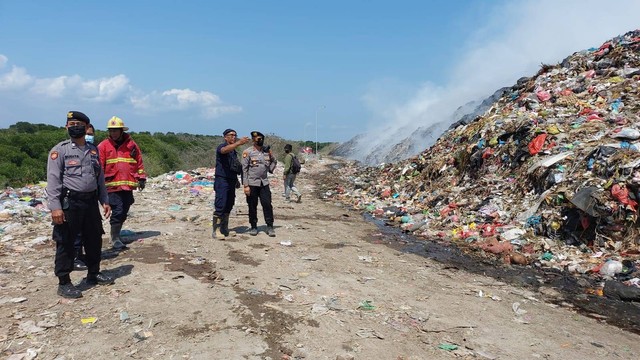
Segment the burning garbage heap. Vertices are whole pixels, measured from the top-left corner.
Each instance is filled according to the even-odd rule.
[[[639,254],[638,204],[640,194],[640,30],[635,30],[606,42],[599,47],[575,53],[556,65],[543,65],[535,76],[520,79],[487,112],[470,123],[445,132],[434,145],[414,158],[373,168],[348,167],[342,170],[344,176],[350,179],[346,188],[338,188],[332,194],[358,208],[385,218],[421,238],[449,240],[501,256],[505,262],[521,264],[533,263],[581,273],[594,272],[615,267],[613,271],[602,271],[603,276],[633,275]],[[616,266],[603,266],[616,260]]]

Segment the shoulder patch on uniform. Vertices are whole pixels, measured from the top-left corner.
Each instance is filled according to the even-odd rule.
[[[249,155],[248,154],[247,152],[243,152],[243,158],[245,158]]]
[[[97,150],[96,149],[92,149],[91,151],[90,149],[90,153],[93,155],[97,155]]]
[[[52,160],[56,160],[57,159],[59,154],[58,153],[57,151],[52,151],[50,155],[50,157]]]

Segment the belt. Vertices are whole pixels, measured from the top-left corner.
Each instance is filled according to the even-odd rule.
[[[78,200],[86,200],[91,199],[97,196],[97,189],[92,191],[86,192],[80,192],[64,188],[63,187],[62,198],[67,197],[71,199]]]

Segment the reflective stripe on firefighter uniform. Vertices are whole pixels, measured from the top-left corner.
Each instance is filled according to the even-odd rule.
[[[139,180],[146,180],[146,175],[139,146],[133,140],[128,133],[123,133],[124,141],[118,146],[116,142],[109,138],[102,141],[98,146],[101,164],[104,170],[106,186],[108,192],[124,191],[131,191],[137,188]]]

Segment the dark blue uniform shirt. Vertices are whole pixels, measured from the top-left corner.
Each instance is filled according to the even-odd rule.
[[[237,159],[237,153],[234,148],[234,150],[227,154],[222,154],[221,151],[222,148],[228,145],[226,142],[221,144],[217,147],[216,154],[216,159],[215,176],[218,177],[231,178],[229,179],[237,178],[238,174],[232,171],[230,167],[231,162],[233,159]]]

